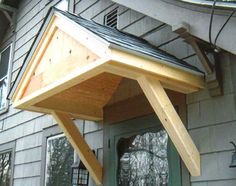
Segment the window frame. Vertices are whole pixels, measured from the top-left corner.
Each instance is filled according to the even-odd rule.
[[[16,145],[15,140],[14,142],[10,142],[2,145],[0,145],[0,154],[4,153],[11,152],[12,156],[11,157],[11,175],[10,182],[10,186],[13,186],[14,170],[15,153],[15,147]]]
[[[13,54],[13,49],[14,47],[13,42],[9,42],[11,43],[6,44],[4,47],[0,48],[0,60],[1,62],[1,57],[2,53],[8,49],[10,46],[10,51],[8,64],[7,75],[3,78],[0,80],[1,81],[5,78],[7,77],[8,78],[7,81],[7,95],[8,93],[10,89],[11,79],[12,64]],[[9,107],[9,99],[8,101],[7,97],[6,95],[6,103],[5,107],[1,109],[0,107],[0,114],[2,114],[8,111]]]
[[[65,136],[63,132],[60,127],[56,124],[56,125],[51,126],[43,129],[42,149],[42,156],[41,169],[40,176],[41,174],[40,183],[41,186],[45,186],[46,180],[46,170],[47,160],[47,142],[49,138],[55,138],[59,136]],[[74,149],[74,162],[77,158],[77,155]],[[83,124],[82,126],[82,132],[83,130]]]
[[[53,126],[48,128],[45,128],[43,132],[42,147],[42,157],[41,170],[41,174],[40,185],[44,186],[45,184],[46,173],[46,169],[47,159],[46,161],[47,155],[47,139],[53,136],[59,135],[62,134],[62,130],[56,125]]]
[[[48,127],[43,128],[42,146],[41,155],[42,153],[41,159],[42,157],[41,165],[40,180],[40,184],[41,186],[45,186],[46,171],[46,167],[47,159],[46,161],[47,153],[47,140],[52,137],[61,135],[65,135],[64,134],[60,127],[56,124],[53,125]],[[85,134],[85,122],[81,120],[83,122],[76,122],[76,124],[79,129],[81,133],[81,134]],[[74,161],[78,161],[79,160],[79,156],[77,154],[75,150],[74,151]],[[99,152],[100,148],[95,148],[97,149],[94,149],[96,157],[98,157]],[[89,182],[93,183],[93,181],[91,176],[89,173]],[[87,134],[90,132],[86,133]]]

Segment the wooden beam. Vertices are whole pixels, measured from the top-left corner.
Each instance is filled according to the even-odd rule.
[[[60,99],[52,97],[50,98],[34,105],[37,107],[44,108],[51,110],[70,113],[70,114],[75,115],[81,119],[88,120],[99,121],[103,120],[103,111],[101,106],[100,109],[97,105],[93,104],[94,105],[83,103],[85,102],[74,100],[76,101],[70,100]]]
[[[122,66],[125,68],[135,68],[136,72],[142,72],[142,74],[150,74],[160,77],[163,83],[164,82],[175,84],[180,84],[197,88],[198,89],[204,88],[204,78],[203,74],[190,70],[182,69],[181,67],[173,66],[172,67],[170,63],[160,60],[158,60],[146,59],[140,56],[131,54],[123,51],[115,50],[117,49],[112,49],[112,57],[111,55],[112,60],[110,63],[113,65],[117,65]]]
[[[199,89],[199,87],[195,87],[188,84],[177,82],[179,81],[170,80],[169,78],[165,78],[157,75],[154,75],[150,73],[145,73],[134,68],[129,67],[127,66],[123,66],[112,63],[111,63],[104,65],[105,71],[110,73],[114,74],[131,79],[135,80],[139,77],[143,75],[143,74],[150,75],[154,76],[157,80],[161,81],[164,87],[168,89],[186,94],[198,91]],[[188,78],[187,76],[186,78]],[[202,81],[204,81],[203,79]]]
[[[150,114],[154,112],[147,99],[145,96],[146,95],[141,94],[118,102],[104,107],[104,123],[108,123],[110,124],[119,122],[134,118]]]
[[[193,37],[188,37],[190,38],[186,38],[186,41],[192,46],[196,53],[202,65],[207,73],[208,74],[212,74],[213,72],[214,67],[208,58],[204,50],[203,49],[196,41]]]
[[[65,135],[71,144],[78,154],[81,160],[82,161],[97,185],[101,185],[102,183],[102,167],[100,163],[86,142],[76,126],[68,114],[63,113],[59,112],[52,112],[52,114],[60,127],[64,131]]]
[[[17,108],[24,108],[30,106],[31,106],[44,100],[65,90],[82,82],[95,76],[104,72],[102,68],[100,68],[101,65],[107,61],[107,59],[102,59],[74,71],[63,78],[35,92],[30,95],[18,100],[13,100],[13,106]]]
[[[170,137],[174,144],[182,159],[190,172],[192,176],[200,176],[200,155],[196,147],[181,120],[173,106],[168,97],[160,82],[155,79],[148,77],[143,76],[137,79],[141,87],[150,103]]]

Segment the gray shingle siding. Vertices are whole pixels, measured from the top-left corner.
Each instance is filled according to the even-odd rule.
[[[228,167],[232,153],[232,147],[228,142],[235,139],[236,129],[236,112],[235,103],[236,81],[234,77],[236,72],[236,56],[225,54],[221,56],[221,65],[223,73],[224,96],[213,98],[210,97],[207,90],[192,94],[187,96],[188,127],[192,136],[200,151],[202,160],[202,176],[195,178],[191,178],[192,186],[236,186],[236,181],[235,170]],[[16,141],[16,147],[14,169],[14,186],[40,186],[42,160],[42,151],[43,129],[50,126],[55,125],[55,121],[49,116],[42,114],[18,110],[13,108],[10,103],[9,111],[0,116],[0,128],[4,129],[0,132],[0,145],[12,141]],[[118,23],[118,28],[126,32],[134,34],[147,40],[164,50],[202,69],[202,68],[192,48],[184,42],[175,33],[171,32],[171,27],[163,23],[126,8],[118,5],[108,0],[75,0],[75,13],[81,16],[103,24],[103,16],[111,10],[118,7],[119,16]],[[13,61],[12,76],[12,83],[16,76],[37,33],[50,6],[50,4],[45,7],[46,0],[21,0],[17,16],[15,48]],[[99,159],[102,163],[103,149],[103,133],[102,126],[91,122],[86,121],[85,130],[85,138],[93,148],[98,148]],[[3,41],[7,42],[12,38],[9,32]],[[58,2],[55,0],[52,4]]]
[[[236,185],[235,169],[230,169],[229,165],[231,161],[233,146],[228,142],[236,139],[236,127],[235,88],[235,75],[236,71],[235,56],[229,54],[225,54],[220,57],[223,81],[224,96],[213,98],[210,97],[207,89],[198,93],[187,96],[188,108],[188,122],[190,133],[194,140],[200,152],[202,161],[202,176],[191,179],[193,186],[211,186],[215,185],[224,186],[224,185],[231,186]]]

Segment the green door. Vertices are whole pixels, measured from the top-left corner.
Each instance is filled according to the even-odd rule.
[[[104,146],[104,170],[105,174],[104,179],[104,185],[109,186],[177,186],[181,186],[181,169],[179,157],[165,130],[163,129],[161,124],[156,115],[152,114],[152,115],[126,121],[111,125],[106,125],[105,129]]]

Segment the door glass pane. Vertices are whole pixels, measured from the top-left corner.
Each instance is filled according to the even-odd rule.
[[[155,133],[151,133],[151,132],[140,135],[133,136],[128,138],[121,138],[118,142],[117,146],[118,158],[118,185],[121,186],[168,186],[168,179],[169,171],[168,167],[167,150],[168,136],[166,131],[162,130]]]
[[[48,186],[70,186],[71,184],[71,167],[74,161],[74,150],[65,136],[61,135],[58,135],[47,139],[47,156],[45,185]]]

